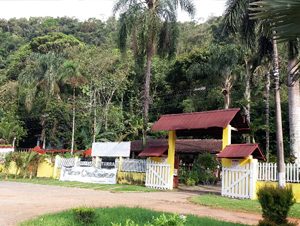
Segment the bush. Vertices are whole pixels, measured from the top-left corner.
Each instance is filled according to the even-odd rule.
[[[184,226],[186,222],[186,217],[184,216],[175,215],[167,216],[164,214],[163,214],[158,217],[153,219],[152,222],[147,222],[149,223],[144,224],[144,226]],[[112,223],[112,226],[140,226],[130,219],[127,219],[125,224]]]
[[[182,217],[178,215],[166,216],[164,213],[157,218],[155,218],[151,224],[145,226],[184,226],[186,221],[185,217]]]
[[[282,188],[270,186],[266,186],[258,191],[257,196],[258,194],[258,199],[262,207],[262,215],[264,219],[265,220],[261,221],[259,225],[287,225],[288,223],[287,219],[288,213],[291,207],[295,202],[295,201],[292,190],[290,187]]]
[[[218,163],[215,157],[209,153],[203,153],[205,154],[200,154],[193,164],[193,167],[191,173],[191,179],[192,177],[195,181],[197,185],[199,183],[204,184],[214,184],[217,182],[217,178],[214,173],[217,169]]]
[[[188,177],[185,182],[186,185],[189,186],[195,186],[196,184],[196,183],[195,179],[194,179],[190,177]]]
[[[85,225],[90,224],[91,224],[96,221],[95,220],[96,213],[95,215],[95,210],[91,208],[81,207],[79,208],[77,208],[73,209],[73,214],[76,221],[81,223]]]

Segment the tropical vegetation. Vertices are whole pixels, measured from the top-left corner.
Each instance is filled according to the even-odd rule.
[[[274,161],[277,155],[276,144],[281,144],[279,153],[284,153],[286,161],[294,161],[298,156],[299,145],[298,106],[299,95],[298,64],[298,36],[292,40],[283,38],[280,26],[290,31],[289,27],[298,16],[287,13],[295,10],[298,4],[291,0],[290,8],[278,0],[276,11],[283,7],[282,14],[289,18],[284,25],[268,20],[264,13],[269,10],[258,11],[256,1],[228,0],[225,16],[208,19],[205,23],[189,22],[177,22],[176,12],[179,7],[193,15],[195,11],[192,2],[187,0],[167,1],[148,1],[144,4],[139,4],[135,1],[117,1],[114,10],[120,16],[103,21],[96,19],[82,21],[72,18],[37,18],[0,20],[0,136],[8,143],[24,148],[38,145],[48,148],[67,148],[73,151],[91,147],[92,141],[115,141],[141,139],[147,137],[165,137],[166,133],[153,133],[150,129],[151,125],[161,114],[199,111],[237,107],[242,108],[251,124],[252,134],[243,136],[235,136],[233,142],[259,142],[265,151],[269,161]],[[282,137],[280,133],[280,118],[282,118]],[[257,3],[264,5],[258,8],[269,7],[267,3]],[[272,87],[276,87],[277,97],[273,92]],[[274,44],[278,46],[276,55]]]

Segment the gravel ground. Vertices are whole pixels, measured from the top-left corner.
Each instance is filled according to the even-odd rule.
[[[106,191],[99,191],[87,189],[71,188],[55,186],[42,185],[23,183],[0,181],[0,226],[16,225],[21,222],[47,213],[52,213],[80,206],[99,207],[113,207],[117,206],[138,207],[148,208],[153,210],[171,212],[182,214],[191,214],[199,216],[205,216],[221,220],[253,225],[259,221],[260,215],[211,208],[192,204],[186,199],[196,194],[189,192],[155,192],[151,193],[123,192],[114,193]]]

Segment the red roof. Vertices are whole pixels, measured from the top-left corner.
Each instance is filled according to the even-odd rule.
[[[149,148],[145,148],[139,155],[139,157],[161,157],[166,151],[167,153],[168,147],[151,147]]]
[[[176,139],[176,141],[175,148],[177,153],[204,153],[202,152],[219,153],[222,149],[222,140],[212,139]],[[164,147],[162,146],[168,147],[168,140],[166,139],[147,139],[146,147]],[[143,143],[141,140],[131,141],[131,152],[141,152],[143,149]]]
[[[219,154],[218,153],[218,158],[238,158],[238,159],[242,158],[246,158],[251,155],[255,158],[265,160],[265,157],[261,151],[258,144],[233,144],[226,146],[224,150]]]
[[[46,151],[41,148],[40,146],[37,146],[32,149],[33,151],[38,153],[41,154],[46,154]]]
[[[91,156],[92,152],[92,148],[88,148],[90,149],[85,150],[83,153],[84,156]]]
[[[235,109],[218,110],[202,112],[187,113],[179,114],[162,115],[158,121],[152,126],[152,131],[159,131],[182,130],[190,130],[215,128],[224,128],[230,124],[236,128],[240,130],[244,129],[249,130],[249,126],[245,117],[241,115],[239,108],[233,108]]]

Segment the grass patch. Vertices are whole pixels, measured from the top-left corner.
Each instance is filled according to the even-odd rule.
[[[112,185],[102,184],[89,183],[75,182],[66,182],[60,181],[56,179],[46,178],[36,178],[30,179],[16,178],[18,179],[9,178],[9,179],[4,181],[6,181],[28,183],[46,185],[50,185],[67,187],[80,188],[90,189],[97,190],[102,190],[116,192],[153,192],[157,191],[157,190],[138,185],[128,185],[116,184]]]
[[[241,199],[233,199],[225,197],[214,195],[202,195],[198,196],[190,197],[190,201],[196,204],[207,206],[215,208],[219,208],[233,210],[237,211],[250,212],[257,213],[261,214],[261,207],[258,201],[257,200]],[[289,213],[289,217],[300,218],[300,204],[296,202],[292,207]]]
[[[145,209],[137,208],[131,208],[119,207],[117,208],[99,208],[95,209],[96,217],[96,221],[92,225],[110,226],[114,223],[118,223],[124,225],[127,219],[130,219],[137,223],[140,226],[141,226],[162,214],[162,212],[157,212]],[[24,222],[19,225],[24,226],[53,226],[51,225],[60,226],[76,226],[81,224],[76,222],[73,215],[72,210],[68,210],[60,213],[47,215],[28,221]],[[219,221],[208,218],[201,218],[190,215],[187,218],[186,226],[198,226],[202,225],[219,226],[226,226],[241,225],[243,224],[238,224]]]

